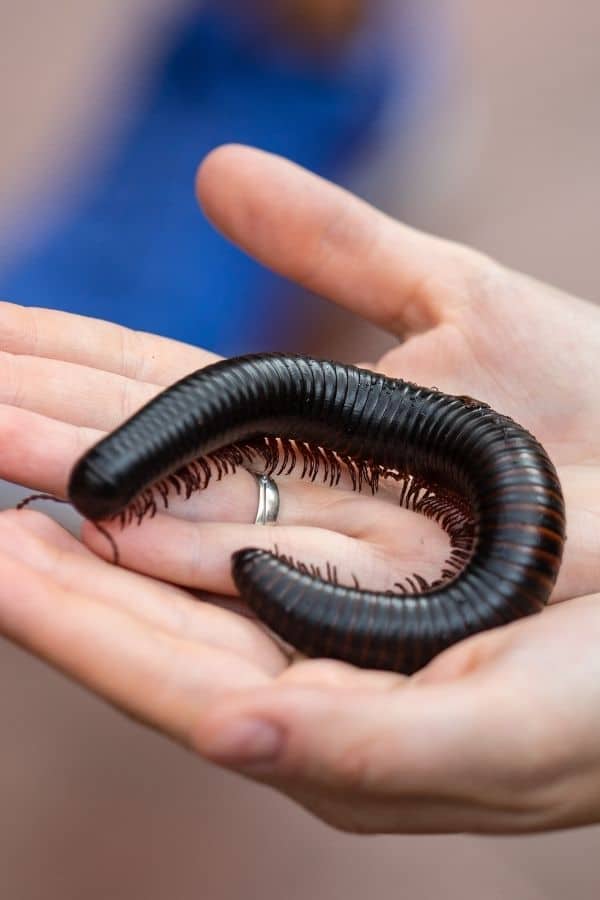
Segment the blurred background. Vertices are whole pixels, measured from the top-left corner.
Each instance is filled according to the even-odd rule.
[[[272,347],[326,351],[341,358],[365,357],[386,345],[387,338],[272,277],[213,234],[195,209],[192,190],[195,166],[204,153],[223,141],[242,140],[283,153],[350,187],[412,224],[471,244],[516,267],[594,300],[600,296],[597,252],[600,140],[598,105],[600,10],[594,0],[505,3],[500,0],[381,0],[223,0],[219,3],[172,0],[2,0],[0,15],[0,295],[8,300],[86,312],[180,337],[225,353]],[[7,900],[131,898],[343,898],[386,897],[541,900],[597,898],[596,855],[600,850],[600,829],[528,838],[356,838],[334,833],[278,797],[209,767],[126,719],[5,642],[0,645],[0,892]],[[16,494],[4,488],[0,505],[11,505]]]

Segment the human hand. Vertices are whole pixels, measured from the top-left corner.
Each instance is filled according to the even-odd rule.
[[[243,620],[244,639],[252,644],[253,677],[249,676],[237,643],[230,644],[231,611],[207,624],[207,606],[198,603],[177,634],[175,655],[162,647],[169,630],[137,604],[146,587],[107,581],[99,594],[100,575],[87,582],[66,566],[67,549],[40,516],[20,520],[42,544],[41,557],[63,558],[63,566],[41,564],[25,538],[16,539],[15,560],[4,560],[33,604],[0,594],[0,617],[8,634],[64,668],[123,707],[222,762],[243,767],[224,739],[227,730],[257,711],[287,736],[277,761],[257,773],[341,827],[367,829],[434,830],[548,827],[553,820],[506,814],[501,824],[483,813],[486,792],[473,793],[464,816],[444,799],[445,817],[415,789],[420,816],[409,817],[410,792],[383,776],[376,798],[366,792],[356,771],[370,768],[368,753],[356,754],[356,731],[371,724],[374,743],[395,748],[399,738],[392,713],[420,712],[410,724],[412,743],[433,738],[428,763],[435,797],[446,795],[435,779],[434,750],[438,753],[438,780],[461,759],[478,759],[485,781],[516,782],[523,758],[517,741],[503,767],[484,751],[507,730],[503,718],[472,719],[510,679],[500,663],[490,681],[479,677],[488,659],[506,659],[493,641],[513,646],[539,619],[477,637],[450,650],[413,681],[320,661],[286,664],[286,657],[250,622]],[[475,395],[516,418],[545,442],[560,470],[567,499],[570,538],[556,598],[572,597],[598,590],[598,448],[593,439],[599,413],[593,398],[599,327],[597,310],[508,272],[473,253],[414,233],[293,167],[259,153],[229,148],[207,160],[200,177],[200,191],[209,213],[229,235],[279,270],[396,332],[414,335],[377,365],[388,373],[450,391]],[[63,491],[68,470],[81,449],[165,384],[207,360],[198,351],[73,318],[6,308],[0,332],[7,356],[3,415],[4,476],[50,491]],[[194,587],[228,593],[228,553],[247,543],[256,490],[249,475],[241,473],[193,502],[119,537],[121,554],[129,566]],[[288,520],[277,528],[277,541],[291,540],[296,556],[324,551],[337,560],[338,553],[367,569],[395,551],[369,511],[384,502],[291,482],[281,489]],[[333,728],[328,769],[325,754],[326,709],[345,715],[347,727]],[[453,694],[459,715],[449,723],[451,705],[435,704],[430,678]],[[124,639],[110,641],[120,628],[113,599],[125,604]],[[202,665],[218,642],[219,678]],[[152,670],[154,683],[168,685],[166,700],[146,688]],[[524,735],[523,702],[513,718],[516,736]],[[416,780],[421,764],[416,758],[403,774]],[[298,715],[298,703],[312,703],[313,718]],[[360,537],[369,537],[376,551],[358,551]],[[442,741],[444,727],[455,728],[454,742]],[[77,601],[56,604],[57,591]],[[569,613],[593,608],[569,603]],[[274,538],[264,529],[260,538],[269,546]],[[386,504],[396,523],[401,511]],[[526,805],[523,776],[518,799]],[[360,717],[371,707],[381,715]],[[156,608],[171,603],[164,593]]]

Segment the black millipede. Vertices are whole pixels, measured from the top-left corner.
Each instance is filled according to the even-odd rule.
[[[557,472],[542,446],[526,430],[483,403],[352,366],[295,355],[261,354],[216,363],[177,381],[87,452],[71,470],[68,498],[84,517],[96,522],[120,516],[125,523],[154,513],[160,500],[167,506],[169,491],[188,494],[206,486],[213,471],[220,475],[261,458],[266,472],[280,475],[301,464],[303,476],[336,485],[343,470],[349,472],[355,489],[365,484],[374,491],[380,478],[392,477],[401,484],[401,504],[436,519],[450,536],[451,554],[439,580],[430,583],[417,574],[398,584],[395,591],[375,591],[340,584],[330,563],[324,579],[320,570],[255,547],[240,550],[232,556],[232,576],[241,597],[269,628],[304,654],[341,659],[362,667],[388,669],[411,674],[448,646],[475,633],[541,610],[548,600],[559,571],[565,537],[565,505]]]

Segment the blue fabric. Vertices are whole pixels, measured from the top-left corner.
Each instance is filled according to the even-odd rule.
[[[113,164],[78,211],[32,258],[1,280],[2,295],[24,304],[45,306],[92,315],[182,339],[228,354],[275,347],[298,326],[301,311],[277,301],[285,294],[280,280],[223,240],[199,214],[193,194],[193,177],[199,160],[214,147],[228,141],[243,142],[279,153],[333,179],[350,155],[356,152],[372,128],[391,88],[390,55],[382,52],[325,64],[273,49],[263,35],[232,28],[227,19],[206,12],[184,30],[157,70],[155,87]]]

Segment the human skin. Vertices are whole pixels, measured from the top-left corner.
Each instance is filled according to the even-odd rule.
[[[414,231],[284,160],[248,148],[224,147],[210,155],[201,166],[197,186],[203,210],[226,235],[272,268],[399,337],[398,345],[372,366],[386,373],[450,392],[475,396],[516,419],[542,440],[559,470],[567,502],[568,538],[563,565],[550,607],[544,613],[471,638],[447,650],[414,677],[360,670],[339,662],[293,657],[235,605],[229,567],[230,553],[244,546],[274,547],[309,562],[336,561],[342,576],[354,572],[368,585],[407,565],[424,573],[442,557],[443,543],[432,525],[393,505],[384,493],[375,497],[281,478],[281,520],[271,529],[250,525],[256,509],[256,484],[244,470],[137,527],[115,532],[124,568],[109,564],[107,544],[88,523],[81,543],[40,512],[8,510],[0,515],[0,630],[10,639],[42,657],[126,712],[211,760],[278,789],[337,828],[362,832],[525,832],[600,821],[600,488],[600,310],[514,272],[470,250]],[[0,476],[63,496],[73,461],[93,442],[170,382],[216,358],[205,351],[80,317],[4,304],[0,309]],[[219,595],[219,605],[198,599],[190,591]]]

